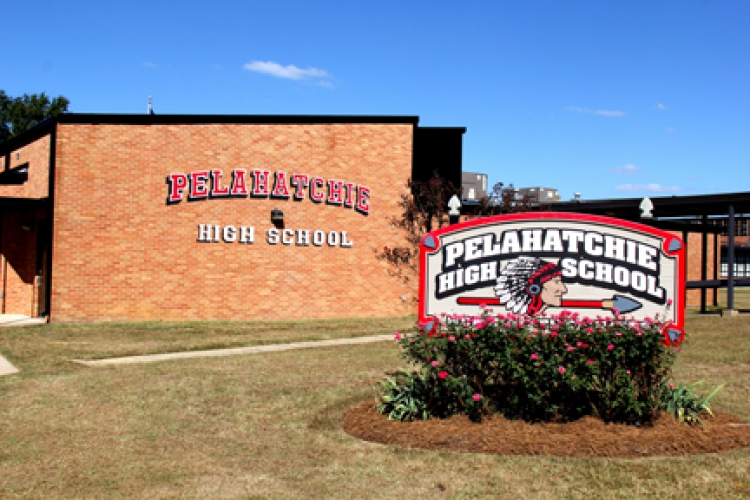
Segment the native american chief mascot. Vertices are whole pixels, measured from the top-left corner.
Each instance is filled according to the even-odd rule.
[[[548,307],[561,307],[562,297],[568,290],[562,279],[562,270],[558,264],[546,261],[536,257],[526,256],[521,256],[510,261],[500,273],[495,290],[496,295],[506,308],[516,314],[521,313],[531,315],[541,314]]]

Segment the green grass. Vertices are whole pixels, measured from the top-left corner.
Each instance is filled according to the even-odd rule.
[[[734,309],[746,311],[750,310],[750,288],[743,288],[734,288]],[[716,306],[712,305],[713,297],[713,290],[707,290],[707,312],[719,313],[727,308],[727,300],[726,289],[719,289],[718,294],[718,305]],[[686,311],[690,313],[696,313],[700,312],[700,307],[691,307]]]
[[[138,355],[240,347],[376,335],[413,327],[417,318],[408,316],[404,317],[337,320],[306,320],[262,322],[234,322],[224,321],[202,322],[149,322],[39,325],[0,329],[0,353],[20,369],[27,371],[56,373],[71,368],[71,358],[88,360]]]
[[[216,344],[233,346],[375,334],[410,326],[412,318],[382,320],[321,322],[92,325],[48,325],[0,330],[0,351],[22,370],[18,375],[0,377],[0,498],[588,498],[747,498],[750,494],[750,450],[686,457],[636,459],[570,459],[492,456],[403,449],[362,442],[342,432],[340,422],[348,408],[373,396],[370,386],[388,370],[404,366],[394,342],[280,352],[267,354],[91,368],[68,362],[71,357],[101,358],[106,356],[204,348]],[[711,407],[750,419],[750,325],[742,318],[713,317],[689,317],[687,327],[690,337],[675,367],[676,379],[688,382],[705,378],[705,392],[725,381],[728,385],[713,399]]]

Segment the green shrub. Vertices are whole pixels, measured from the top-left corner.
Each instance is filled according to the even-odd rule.
[[[664,345],[662,331],[665,325],[659,319],[637,322],[623,316],[586,318],[565,311],[559,315],[541,318],[510,314],[493,315],[486,311],[480,316],[443,316],[437,328],[408,335],[395,334],[406,358],[419,367],[419,373],[411,374],[407,384],[390,381],[392,388],[383,392],[393,397],[409,388],[409,394],[419,399],[421,414],[439,418],[461,413],[477,419],[490,412],[500,412],[508,417],[534,421],[566,422],[591,414],[609,422],[646,423],[657,418],[661,408],[663,387],[670,376],[675,350]]]
[[[389,419],[403,421],[410,421],[420,419],[426,419],[430,416],[427,410],[427,402],[432,393],[430,381],[417,372],[411,373],[401,372],[378,382],[378,411],[383,414],[387,414]]]
[[[676,387],[670,383],[664,389],[664,393],[662,403],[662,409],[683,423],[690,424],[701,423],[699,416],[704,412],[713,417],[709,402],[718,392],[723,386],[723,384],[714,389],[708,396],[702,398],[692,391],[695,386],[703,383],[702,380],[686,386],[681,383]]]

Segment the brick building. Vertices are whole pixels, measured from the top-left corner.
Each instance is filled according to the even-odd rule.
[[[456,184],[460,184],[463,128],[418,127],[418,117],[95,115],[67,114],[0,145],[0,246],[2,282],[1,312],[47,317],[56,322],[158,319],[191,320],[218,319],[265,319],[391,316],[413,312],[413,286],[391,278],[377,253],[401,235],[390,223],[408,178],[425,179],[435,171]]]

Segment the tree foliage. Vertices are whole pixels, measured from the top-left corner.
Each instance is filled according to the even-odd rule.
[[[51,99],[44,93],[31,95],[25,94],[19,97],[13,97],[6,94],[4,90],[0,90],[0,143],[29,130],[47,119],[68,111],[69,100],[62,96]]]
[[[443,179],[436,171],[428,181],[407,180],[407,190],[401,197],[399,204],[401,211],[400,216],[391,217],[391,224],[404,232],[405,242],[399,246],[387,247],[377,251],[379,258],[389,263],[389,273],[400,281],[408,282],[419,275],[419,244],[426,233],[449,224],[448,202],[453,195],[461,196],[461,187]],[[509,190],[501,183],[497,183],[489,194],[478,203],[470,212],[473,218],[517,212],[527,211],[529,206],[528,198],[517,199],[516,191],[511,186]],[[465,208],[464,214],[470,213]]]
[[[407,282],[416,277],[419,271],[419,245],[422,238],[426,233],[449,224],[448,202],[452,196],[460,194],[460,188],[445,180],[436,171],[430,180],[422,181],[408,180],[406,184],[407,191],[401,195],[399,202],[401,214],[390,218],[391,224],[403,231],[404,241],[401,246],[386,247],[377,252],[380,259],[389,263],[389,273],[400,281]]]

